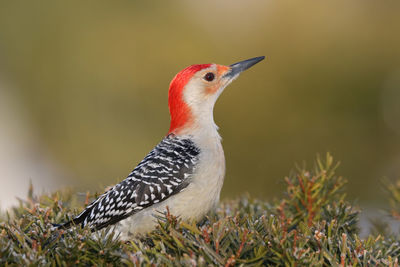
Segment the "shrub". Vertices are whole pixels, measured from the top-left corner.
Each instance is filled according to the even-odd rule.
[[[318,158],[313,169],[300,168],[292,175],[286,178],[287,188],[284,196],[281,200],[270,203],[246,197],[222,202],[216,211],[210,214],[201,222],[184,222],[167,212],[158,216],[159,224],[156,230],[140,239],[134,239],[128,242],[121,241],[111,227],[92,234],[89,229],[77,227],[69,231],[52,230],[52,223],[60,223],[68,220],[78,213],[78,201],[70,190],[36,197],[30,189],[27,200],[21,201],[19,206],[12,209],[11,214],[5,214],[0,224],[0,265],[58,265],[62,266],[81,265],[149,265],[198,266],[217,265],[232,266],[236,265],[325,266],[372,266],[381,265],[398,266],[400,251],[397,236],[370,235],[360,239],[357,224],[360,211],[345,200],[344,186],[347,180],[335,174],[336,165],[329,153],[325,159]],[[400,186],[386,183],[386,187],[390,193],[393,216],[399,218]]]

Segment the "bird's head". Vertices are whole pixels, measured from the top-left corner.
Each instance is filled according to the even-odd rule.
[[[192,65],[182,70],[175,76],[171,82],[169,90],[169,105],[171,120],[169,133],[173,133],[178,134],[192,131],[210,124],[214,125],[213,116],[213,109],[215,102],[226,86],[239,76],[239,74],[265,58],[266,57],[258,57],[246,60],[227,66],[215,64],[204,64]]]

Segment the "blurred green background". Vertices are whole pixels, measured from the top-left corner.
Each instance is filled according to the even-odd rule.
[[[2,163],[4,168],[14,166],[26,180],[18,182],[19,189],[31,179],[39,188],[72,186],[78,190],[97,190],[122,180],[168,131],[169,123],[167,96],[169,82],[178,71],[191,64],[204,63],[230,64],[252,57],[266,55],[267,59],[245,73],[224,91],[215,108],[215,121],[220,127],[227,164],[227,171],[222,198],[233,197],[248,191],[252,196],[269,199],[280,196],[285,185],[282,178],[298,163],[313,161],[317,153],[324,154],[329,151],[342,162],[339,172],[349,179],[348,196],[362,205],[382,206],[385,202],[380,189],[380,177],[399,178],[400,171],[400,1],[271,1],[251,0],[242,1],[12,1],[0,0],[0,92],[10,100],[0,117],[0,144],[8,144],[9,149],[1,148],[4,160],[20,160],[9,156],[18,144],[23,156],[32,165]],[[34,166],[39,156],[41,169],[56,168],[48,180],[42,180],[38,172],[32,172],[27,166]],[[1,181],[11,183],[18,180],[14,175],[0,175]],[[23,150],[30,146],[28,156]]]

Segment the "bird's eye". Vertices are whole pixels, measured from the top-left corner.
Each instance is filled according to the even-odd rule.
[[[215,76],[212,72],[208,72],[210,73],[207,73],[204,77],[205,80],[209,82],[213,81],[215,77]]]

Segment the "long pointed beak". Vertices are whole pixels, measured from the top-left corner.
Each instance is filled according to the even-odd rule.
[[[260,56],[262,57],[257,57],[249,59],[235,63],[229,66],[230,68],[230,70],[222,77],[226,78],[230,78],[229,79],[237,77],[240,73],[256,64],[257,63],[265,59],[265,56]]]

